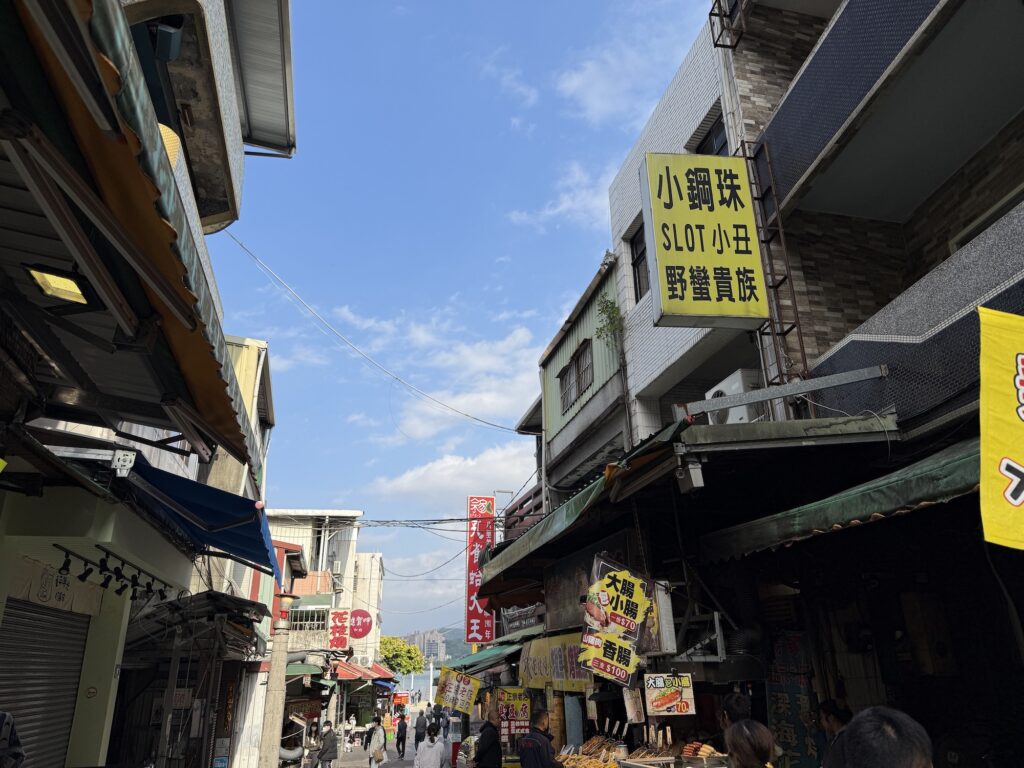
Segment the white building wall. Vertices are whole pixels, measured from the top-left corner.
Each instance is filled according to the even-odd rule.
[[[665,371],[679,364],[680,359],[710,332],[706,329],[654,327],[652,299],[650,291],[639,302],[635,302],[629,239],[639,228],[641,215],[640,168],[646,152],[684,153],[706,119],[720,109],[722,60],[719,51],[713,47],[709,28],[705,25],[675,75],[613,181],[609,191],[612,239],[619,266],[617,273],[619,304],[625,315],[626,330],[624,341],[634,429],[634,440],[642,439],[662,427],[657,397],[675,381],[665,381]]]
[[[379,659],[381,630],[381,605],[383,590],[383,578],[384,574],[383,557],[381,553],[358,553],[356,557],[352,609],[364,609],[370,614],[373,620],[372,630],[365,638],[353,639],[352,644],[356,658],[365,657],[371,661]]]
[[[231,759],[231,768],[259,768],[259,751],[262,730],[268,672],[246,673],[238,700],[242,710],[236,718],[236,732],[234,736],[234,747]]]

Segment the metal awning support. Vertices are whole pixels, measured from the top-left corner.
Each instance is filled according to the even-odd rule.
[[[86,184],[58,150],[33,126],[17,118],[12,118],[9,109],[4,115],[6,124],[17,121],[22,123],[20,136],[11,136],[12,131],[8,129],[7,134],[13,141],[19,143],[108,240],[144,282],[179,321],[189,330],[195,330],[197,324],[192,306],[180,294],[173,284],[158,271],[152,261],[140,252],[123,230],[120,224],[105,204],[90,187]]]
[[[888,367],[881,365],[814,378],[756,390],[742,394],[691,402],[684,405],[673,405],[673,412],[676,420],[685,420],[696,415],[741,406],[785,398],[836,387],[876,378],[884,378],[888,376]]]
[[[892,413],[858,416],[792,420],[777,422],[758,422],[716,425],[694,425],[684,432],[675,444],[675,451],[681,457],[742,450],[802,447],[869,442],[895,441],[899,439],[897,417]]]

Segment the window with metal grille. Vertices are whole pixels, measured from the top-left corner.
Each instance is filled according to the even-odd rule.
[[[327,631],[328,609],[325,605],[321,607],[299,608],[289,612],[289,617],[292,631]]]
[[[642,226],[630,240],[632,268],[635,298],[637,302],[649,292],[649,275],[648,271],[645,233]]]
[[[728,141],[723,120],[721,114],[719,116],[704,137],[699,143],[694,150],[695,154],[729,156]]]
[[[562,414],[566,413],[572,406],[593,383],[594,377],[591,341],[589,339],[583,341],[574,353],[570,360],[559,375]]]

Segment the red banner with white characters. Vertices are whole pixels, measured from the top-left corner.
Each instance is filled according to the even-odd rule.
[[[495,541],[495,498],[491,496],[468,496],[467,552],[467,570],[466,643],[488,643],[494,641],[495,620],[493,612],[486,609],[486,600],[479,600],[478,595],[481,582],[481,572],[480,555],[486,549],[493,546]]]

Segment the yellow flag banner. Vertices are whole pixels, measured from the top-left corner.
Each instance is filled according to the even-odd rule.
[[[985,540],[991,543],[1024,550],[1024,317],[979,307],[981,331],[980,380],[980,428],[981,436],[980,499]]]

